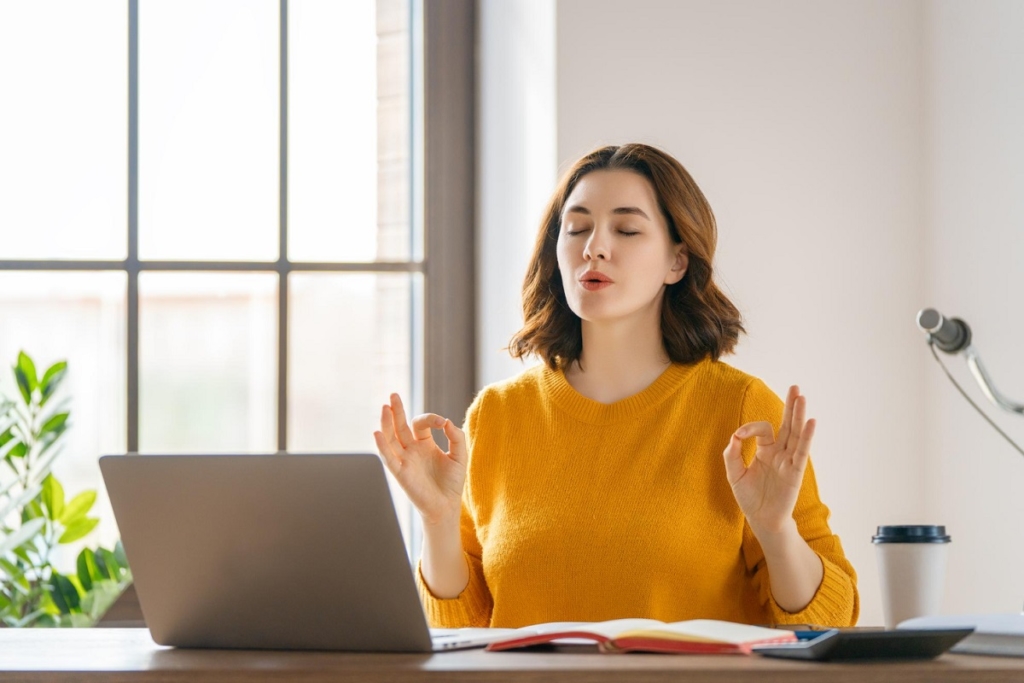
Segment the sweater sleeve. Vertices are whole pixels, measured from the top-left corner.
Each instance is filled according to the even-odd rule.
[[[469,583],[458,596],[453,598],[438,598],[431,592],[422,575],[421,563],[417,563],[416,582],[430,627],[441,628],[486,627],[490,625],[493,604],[493,600],[485,579],[482,560],[482,546],[478,536],[474,515],[475,508],[470,492],[473,469],[474,443],[478,428],[483,398],[482,392],[468,409],[465,424],[469,461],[460,517],[460,532],[465,560],[469,570]]]
[[[859,615],[859,599],[854,568],[846,558],[838,536],[833,534],[828,524],[829,510],[820,500],[812,464],[809,460],[793,515],[800,534],[821,560],[823,567],[823,578],[811,601],[799,612],[788,612],[778,605],[771,593],[768,569],[761,547],[748,524],[744,524],[743,539],[743,551],[747,570],[753,573],[755,590],[769,620],[772,624],[817,624],[835,627],[851,626],[855,624]],[[756,380],[748,386],[743,402],[741,423],[763,420],[771,422],[777,432],[781,423],[784,404],[762,381]],[[757,444],[752,441],[744,443],[744,460],[748,463],[753,459]]]

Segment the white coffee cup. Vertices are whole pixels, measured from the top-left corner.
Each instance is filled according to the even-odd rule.
[[[882,595],[885,628],[891,629],[904,620],[914,617],[934,615],[940,612],[946,572],[948,549],[951,539],[942,525],[894,525],[890,526],[879,526],[872,540],[876,547]]]

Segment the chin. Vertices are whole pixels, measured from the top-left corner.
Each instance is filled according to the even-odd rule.
[[[611,310],[607,307],[589,306],[583,307],[571,307],[574,313],[583,321],[591,323],[599,323],[612,322],[626,316],[627,314]]]

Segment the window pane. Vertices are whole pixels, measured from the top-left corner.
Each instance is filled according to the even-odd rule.
[[[126,277],[123,273],[0,272],[0,393],[20,400],[11,368],[22,349],[34,359],[40,378],[50,365],[63,359],[68,362],[67,375],[53,400],[44,410],[65,398],[69,399],[70,425],[64,437],[64,451],[56,459],[53,472],[62,483],[68,500],[87,488],[97,490],[98,498],[92,512],[102,520],[96,530],[78,543],[59,547],[56,562],[59,569],[73,571],[75,558],[83,545],[111,547],[118,535],[98,466],[98,457],[103,454],[122,453],[126,450],[126,343],[125,318]]]
[[[290,332],[288,449],[300,451],[375,450],[372,431],[379,428],[379,410],[391,392],[399,392],[408,404],[411,385],[411,324],[412,278],[411,274],[344,274],[304,273],[290,275]]]
[[[335,261],[407,260],[409,256],[409,63],[408,0],[293,0],[289,5],[289,256],[292,260]]]
[[[296,452],[321,451],[348,451],[377,452],[372,434],[380,425],[380,410],[392,391],[401,394],[410,416],[421,409],[410,393],[412,386],[412,306],[420,307],[419,274],[311,274],[291,274],[289,281],[289,331],[288,450]],[[401,525],[409,539],[409,507],[404,495],[392,480],[392,491]]]
[[[275,0],[148,0],[139,4],[140,115],[139,126],[139,251],[143,259],[172,259],[273,260],[278,257],[279,133],[279,3]]]
[[[127,3],[122,0],[56,0],[45,2],[3,2],[0,6],[0,82],[3,92],[0,116],[0,258],[65,259],[124,259],[127,253]]]
[[[273,274],[141,273],[139,281],[140,303],[140,452],[276,452],[277,320],[277,276]]]

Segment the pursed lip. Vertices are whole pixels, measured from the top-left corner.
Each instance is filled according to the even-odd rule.
[[[611,278],[604,274],[598,271],[590,270],[584,273],[579,279],[580,282],[605,282],[610,283],[614,282]]]

